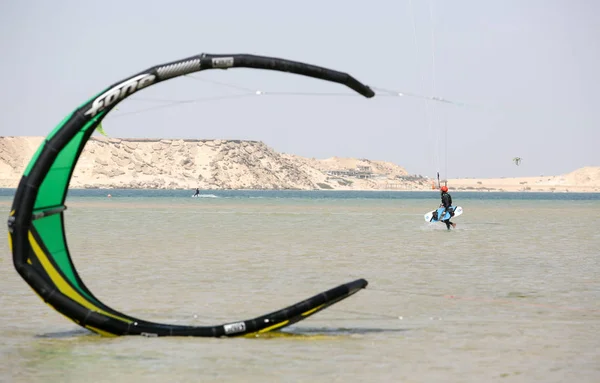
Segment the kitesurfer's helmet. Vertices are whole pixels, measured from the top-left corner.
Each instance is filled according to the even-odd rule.
[[[440,189],[442,193],[448,192],[448,187],[446,186],[442,186]]]

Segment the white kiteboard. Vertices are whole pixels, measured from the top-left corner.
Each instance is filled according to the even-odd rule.
[[[439,208],[428,213],[424,215],[424,218],[426,222],[440,222],[440,221],[452,218],[456,217],[462,215],[464,209],[460,206],[456,206],[455,208],[454,206],[454,216],[452,217],[448,211],[445,212],[444,216],[440,220],[439,216],[443,213],[444,209],[443,207]],[[434,213],[437,212],[438,219],[434,219]]]

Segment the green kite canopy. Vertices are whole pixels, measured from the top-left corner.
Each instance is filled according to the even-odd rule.
[[[79,157],[87,141],[109,111],[127,97],[143,89],[169,79],[208,69],[224,69],[241,67],[286,72],[343,84],[369,99],[375,95],[371,89],[348,74],[304,63],[275,58],[241,54],[202,54],[182,60],[155,66],[117,83],[112,85],[77,108],[60,123],[45,139],[31,160],[22,177],[15,195],[8,222],[9,242],[16,270],[41,298],[46,303],[79,325],[99,334],[107,336],[129,335],[166,336],[201,336],[205,337],[238,336],[266,332],[282,328],[304,319],[359,291],[367,286],[368,281],[360,279],[341,285],[283,309],[253,319],[212,326],[189,326],[155,323],[134,318],[110,308],[93,295],[78,275],[67,247],[64,226],[65,201],[70,180]]]

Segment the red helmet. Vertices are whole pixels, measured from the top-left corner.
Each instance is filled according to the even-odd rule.
[[[441,192],[448,192],[448,188],[447,186],[443,186],[440,188]]]

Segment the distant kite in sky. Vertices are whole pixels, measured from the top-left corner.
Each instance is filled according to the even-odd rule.
[[[513,162],[518,166],[519,166],[522,160],[523,159],[519,157],[515,157],[514,159],[513,157]]]

